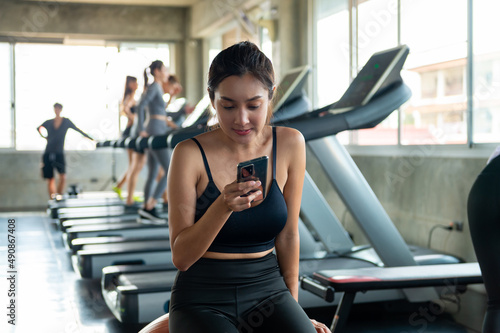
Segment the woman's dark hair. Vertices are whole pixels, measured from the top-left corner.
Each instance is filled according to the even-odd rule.
[[[275,77],[273,67],[271,62],[259,48],[255,44],[248,41],[244,41],[229,47],[219,53],[213,60],[209,70],[208,79],[208,90],[211,101],[214,101],[215,92],[222,81],[227,77],[235,75],[241,77],[247,74],[251,74],[267,88],[268,92],[268,97],[270,101],[272,100]]]
[[[172,84],[180,83],[180,82],[177,76],[173,75],[169,75],[168,80],[169,83]]]
[[[150,74],[153,75],[155,70],[157,69],[161,69],[164,64],[163,62],[159,60],[154,60],[149,67],[144,70],[144,91],[147,89],[148,85],[148,74],[147,70],[149,69]]]
[[[126,80],[124,94],[123,100],[125,100],[127,96],[131,94],[132,93],[132,89],[129,87],[130,83],[134,82],[135,83],[137,82],[137,78],[132,76],[126,76]]]

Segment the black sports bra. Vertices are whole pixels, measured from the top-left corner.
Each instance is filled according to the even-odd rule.
[[[265,251],[274,247],[274,242],[276,237],[285,226],[287,219],[287,208],[286,203],[276,180],[276,132],[273,126],[273,179],[268,193],[263,202],[258,205],[240,212],[233,212],[228,219],[207,251],[227,253],[253,253]],[[209,181],[204,191],[196,201],[195,223],[202,217],[210,206],[217,198],[221,193],[214,182],[212,176],[204,150],[198,140],[192,138],[200,149]]]

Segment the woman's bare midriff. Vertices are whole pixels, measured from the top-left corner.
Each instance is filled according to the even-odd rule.
[[[216,259],[254,259],[263,257],[268,254],[272,252],[274,248],[268,250],[260,252],[252,253],[228,253],[214,252],[208,251],[202,256],[203,258]]]
[[[168,116],[167,118],[167,115],[160,115],[154,114],[156,115],[150,115],[151,120],[152,119],[163,120],[167,120]]]

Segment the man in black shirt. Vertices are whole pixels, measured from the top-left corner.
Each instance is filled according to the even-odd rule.
[[[93,140],[91,137],[75,126],[71,120],[60,116],[62,109],[62,105],[57,102],[54,106],[55,118],[46,121],[37,128],[37,130],[41,136],[47,140],[47,144],[42,159],[42,170],[43,178],[48,179],[48,185],[49,197],[54,198],[58,193],[62,194],[64,191],[66,181],[65,168],[64,147],[64,143],[67,131],[71,128],[80,133],[91,140]],[[56,192],[56,187],[54,175],[54,168],[59,172],[59,181]],[[40,130],[42,127],[46,129],[48,135],[44,136]]]

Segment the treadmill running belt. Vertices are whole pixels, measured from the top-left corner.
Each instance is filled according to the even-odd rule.
[[[151,272],[145,273],[123,274],[118,277],[117,282],[118,286],[126,286],[122,293],[128,292],[126,293],[137,291],[139,288],[141,293],[146,292],[149,290],[160,291],[158,290],[163,289],[170,290],[173,284],[178,271],[176,270],[170,270],[168,271]],[[132,290],[131,286],[135,286],[134,290]]]

